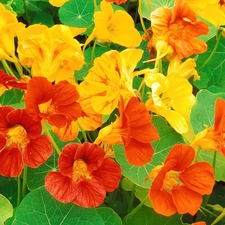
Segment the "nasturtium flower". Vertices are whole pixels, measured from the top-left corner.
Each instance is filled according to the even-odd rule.
[[[160,73],[154,73],[150,74],[146,74],[144,80],[147,86],[151,88],[151,92],[149,92],[149,98],[145,103],[148,110],[164,117],[168,122],[177,132],[181,134],[186,133],[189,129],[190,113],[191,109],[194,104],[196,100],[195,96],[192,93],[193,88],[186,78],[182,77],[182,75],[177,73],[172,73],[165,76]]]
[[[225,129],[224,131],[225,123],[225,100],[218,98],[216,101],[215,108],[214,121],[214,125],[210,127],[206,126],[204,130],[200,132],[196,135],[195,139],[191,145],[194,147],[199,146],[203,149],[208,150],[212,150],[216,151],[221,152],[224,157],[225,157],[225,141],[224,137]]]
[[[104,0],[107,2],[116,3],[118,5],[122,4],[123,3],[127,2],[127,0]]]
[[[198,36],[208,33],[209,29],[207,24],[197,19],[196,15],[191,9],[189,5],[183,0],[176,0],[175,3],[174,8],[171,10],[167,8],[161,7],[154,10],[151,14],[151,24],[153,35],[153,39],[155,39],[155,43],[160,40],[167,42],[171,45],[175,53],[181,59],[192,55],[193,54],[197,54],[205,52],[207,49],[207,44],[202,41],[197,39]]]
[[[49,3],[53,6],[57,7],[61,7],[64,3],[68,2],[70,0],[49,0]]]
[[[140,33],[136,30],[134,22],[131,16],[125,11],[121,10],[116,10],[115,13],[111,4],[103,0],[100,4],[101,10],[102,11],[96,11],[94,14],[94,20],[95,26],[92,33],[91,34],[87,40],[85,44],[85,46],[91,41],[95,38],[103,42],[112,42],[128,48],[132,48],[137,47],[141,44],[142,39]]]
[[[89,71],[88,75],[84,79],[79,86],[79,92],[81,96],[82,105],[86,105],[86,108],[92,107],[96,113],[105,114],[110,114],[118,105],[121,96],[125,97],[129,97],[136,96],[136,92],[133,88],[133,78],[138,75],[134,71],[137,64],[141,59],[143,52],[142,50],[134,49],[127,49],[121,52],[114,50],[109,51],[103,54],[99,57],[94,60],[94,65]]]
[[[187,79],[188,79],[193,76],[195,81],[199,79],[199,76],[197,70],[195,69],[196,65],[195,60],[193,58],[189,58],[187,59],[183,62],[176,56],[174,57],[173,57],[169,64],[168,71],[169,74],[174,73],[180,74],[183,77]]]
[[[17,15],[6,9],[3,4],[0,3],[0,31],[1,35],[0,44],[0,60],[3,59],[14,62],[16,60],[15,51],[15,44],[14,39],[18,34],[19,32],[25,28],[25,24],[18,22],[17,17]]]
[[[48,137],[42,134],[42,127],[40,122],[35,121],[26,113],[25,109],[15,109],[10,106],[2,106],[0,109],[0,174],[7,177],[15,177],[21,175],[24,164],[28,165],[29,167],[36,168],[42,164],[51,156],[52,152],[52,145]]]
[[[188,213],[192,215],[195,215],[199,208],[202,202],[202,195],[206,195],[211,194],[214,184],[215,184],[213,167],[207,162],[199,162],[192,164],[195,157],[195,152],[193,148],[189,146],[182,144],[176,144],[171,150],[168,154],[163,164],[154,168],[150,174],[148,175],[147,179],[153,178],[153,180],[150,188],[149,197],[153,205],[153,208],[156,212],[165,216],[170,216],[176,213],[183,214]]]
[[[45,181],[45,186],[52,196],[59,201],[65,203],[72,202],[80,206],[89,208],[98,206],[103,203],[106,196],[106,192],[111,192],[118,188],[119,183],[121,178],[121,169],[119,165],[113,160],[105,157],[105,151],[97,145],[86,142],[82,144],[75,143],[71,143],[65,146],[62,151],[61,155],[59,156],[58,163],[59,172],[51,172],[47,174]]]
[[[26,90],[27,86],[26,80],[30,79],[29,78],[28,76],[24,76],[24,78],[20,79],[18,79],[15,77],[5,73],[1,68],[0,70],[0,96],[6,91],[12,89],[10,88],[14,88],[22,90]]]
[[[119,112],[120,116],[116,120],[116,121],[105,127],[100,130],[97,138],[94,143],[98,143],[102,142],[108,144],[123,144],[125,152],[126,157],[129,163],[138,166],[142,166],[147,163],[150,162],[154,151],[150,143],[151,142],[159,139],[159,136],[157,130],[151,122],[151,117],[143,103],[141,103],[137,97],[132,97],[125,106],[122,97],[119,106]]]
[[[206,222],[200,221],[198,222],[193,223],[190,225],[206,225]]]
[[[28,82],[27,87],[27,91],[24,98],[26,106],[27,113],[31,116],[33,120],[38,121],[43,120],[47,121],[50,125],[58,128],[62,128],[72,121],[76,121],[81,115],[81,109],[80,105],[77,101],[79,97],[79,94],[75,86],[71,84],[67,81],[61,81],[57,84],[53,84],[44,77],[34,77]]]
[[[55,25],[49,28],[46,25],[35,24],[31,25],[25,29],[18,36],[18,47],[17,49],[21,65],[31,68],[31,73],[33,77],[38,76],[42,76],[46,77],[49,81],[57,83],[62,80],[67,80],[73,77],[75,70],[81,69],[84,63],[84,57],[83,53],[81,49],[81,45],[74,37],[83,32],[86,28],[75,28],[69,27],[65,25]]]
[[[215,27],[219,25],[225,25],[225,1],[223,0],[207,0],[203,1],[199,0],[185,0],[196,14],[200,16],[214,25]]]

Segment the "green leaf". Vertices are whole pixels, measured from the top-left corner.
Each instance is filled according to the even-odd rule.
[[[88,27],[93,23],[94,5],[93,1],[91,0],[71,0],[67,2],[64,5],[60,7],[59,12],[59,18],[62,23],[69,26],[78,27]]]
[[[172,9],[174,5],[174,0],[151,0],[152,10],[153,11],[158,8],[160,7],[164,7],[167,8]]]
[[[145,205],[149,207],[152,207],[152,204],[150,200],[149,199],[145,200],[145,202],[144,200],[149,193],[149,189],[143,188],[137,185],[136,185],[131,181],[127,178],[126,177],[124,178],[123,179],[121,183],[123,189],[127,191],[134,191],[135,195],[140,201],[141,202],[144,201],[144,204]]]
[[[196,134],[205,129],[205,126],[204,125],[212,126],[214,123],[214,114],[215,102],[217,98],[221,98],[225,99],[225,93],[219,93],[215,94],[210,92],[206,90],[202,90],[197,94],[196,98],[196,102],[192,108],[190,116],[190,121],[193,129],[195,133]]]
[[[13,206],[14,207],[18,206],[17,205],[17,187],[18,185],[16,180],[14,179],[7,178],[2,176],[0,176],[0,193],[6,197],[10,202]]]
[[[0,98],[0,104],[3,105],[12,105],[16,104],[21,103],[23,95],[24,92],[19,90],[13,89],[10,90],[5,92]]]
[[[104,225],[122,225],[122,221],[120,217],[110,208],[102,207],[98,208],[96,208],[97,213],[99,214],[104,222]]]
[[[124,224],[125,225],[138,225],[136,224],[145,225],[183,225],[183,224],[180,217],[182,217],[178,214],[176,214],[172,216],[168,217],[166,217],[156,213],[152,208],[149,208],[145,206],[143,206],[134,216],[128,219]]]
[[[149,188],[150,182],[150,180],[145,183],[144,181],[146,177],[156,165],[161,165],[165,159],[166,156],[170,150],[175,144],[181,143],[184,141],[183,140],[182,136],[175,131],[169,126],[167,124],[165,120],[159,116],[154,116],[152,120],[152,121],[159,133],[160,139],[160,140],[153,142],[152,145],[155,151],[151,162],[146,164],[146,165],[140,167],[129,164],[125,156],[123,145],[115,145],[114,148],[116,158],[117,162],[121,165],[123,173],[124,176],[128,178],[134,183],[140,186],[145,188]]]
[[[0,193],[0,224],[2,224],[3,225],[6,220],[11,217],[12,217],[13,213],[13,207],[7,198],[6,198],[2,195]]]
[[[194,131],[196,134],[205,129],[205,124],[209,127],[211,127],[214,123],[214,115],[215,103],[217,98],[221,98],[225,99],[225,93],[219,93],[215,94],[210,92],[206,90],[199,91],[196,97],[196,102],[192,109],[190,116],[190,121]],[[212,164],[213,162],[214,154],[218,154],[216,156],[216,164],[214,173],[216,181],[217,180],[221,180],[225,181],[225,160],[221,153],[216,153],[213,151],[205,150],[201,150],[198,156],[197,160],[200,161],[206,161]]]
[[[53,26],[54,25],[54,21],[52,17],[52,15],[51,15],[47,12],[43,12],[36,14],[33,19],[32,24],[43,24],[48,26],[49,27]]]
[[[18,207],[15,214],[15,218],[12,224],[15,225],[38,225],[42,224],[55,225],[59,224],[64,225],[78,224],[87,225],[104,225],[102,218],[95,209],[91,209],[83,208],[77,206],[71,203],[67,204],[61,203],[54,199],[47,191],[43,186],[33,191],[26,195],[26,196]]]
[[[225,70],[225,60],[224,56],[225,48],[225,40],[222,36],[216,50],[211,60],[209,61],[207,65],[211,72],[211,75],[210,72],[207,74],[210,78],[208,85],[209,86],[217,86],[223,88],[225,87],[225,78],[224,74]],[[216,39],[215,37],[213,38],[207,42],[208,46],[208,51],[198,56],[197,65],[199,67],[204,64],[204,63],[209,57],[212,52],[214,47],[216,43]]]

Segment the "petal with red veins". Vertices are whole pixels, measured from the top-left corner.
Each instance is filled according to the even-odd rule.
[[[28,165],[30,167],[35,168],[46,162],[46,161],[51,155],[53,151],[51,142],[47,136],[43,135],[41,135],[41,136],[35,139],[30,140],[30,141],[25,148],[23,153],[23,157],[24,163]]]
[[[45,180],[45,187],[55,199],[61,202],[65,203],[72,202],[75,198],[78,193],[78,191],[76,183],[72,181],[72,179],[66,176],[64,176],[59,172],[51,172],[47,174]]]
[[[96,179],[102,184],[103,184],[106,190],[106,191],[110,192],[114,191],[118,187],[122,174],[121,168],[120,167],[114,160],[107,158],[105,158],[100,167],[96,170],[92,172],[92,176]]]
[[[82,207],[90,208],[99,206],[99,205],[103,203],[106,195],[106,191],[103,185],[98,181],[94,179],[89,179],[91,180],[82,180],[81,182],[77,183],[78,193],[78,194],[72,202]]]
[[[22,152],[17,148],[6,148],[0,152],[0,174],[7,177],[15,177],[19,176],[22,172],[23,167]]]

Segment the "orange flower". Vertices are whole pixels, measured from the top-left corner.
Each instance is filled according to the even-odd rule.
[[[25,96],[26,111],[35,121],[39,121],[43,119],[48,121],[49,124],[58,128],[62,128],[72,121],[76,121],[81,115],[81,109],[80,105],[77,101],[79,97],[79,93],[77,91],[75,86],[66,81],[61,81],[57,84],[53,84],[43,77],[34,77],[28,82],[27,87],[27,92]]]
[[[122,98],[119,105],[119,109],[120,117],[117,118],[115,122],[101,129],[95,143],[103,142],[109,144],[124,144],[124,146],[126,157],[129,163],[137,166],[141,166],[151,161],[152,156],[154,151],[150,143],[151,142],[159,139],[158,133],[156,129],[151,122],[151,117],[143,103],[139,102],[138,98],[132,97],[124,108],[124,103]]]
[[[197,222],[190,224],[193,225],[206,225],[206,222],[200,221],[201,222]]]
[[[105,157],[105,153],[103,149],[97,145],[86,142],[82,144],[70,143],[64,147],[58,161],[59,172],[51,172],[46,176],[45,183],[46,188],[54,198],[61,202],[65,203],[72,202],[80,206],[89,208],[98,206],[103,203],[106,196],[106,192],[111,192],[118,188],[119,183],[121,178],[121,169],[117,163],[113,160]]]
[[[197,134],[195,139],[191,145],[194,147],[199,146],[203,149],[208,150],[212,150],[221,152],[225,158],[225,143],[224,139],[225,127],[225,100],[224,100],[220,98],[216,100],[215,109],[215,114],[214,125],[209,128],[208,129],[208,125],[204,130]]]
[[[121,96],[125,97],[129,97],[136,96],[135,92],[133,88],[133,78],[137,75],[134,71],[143,54],[143,51],[139,49],[127,49],[121,52],[114,50],[109,51],[103,54],[99,57],[95,59],[93,67],[89,71],[88,75],[84,79],[84,81],[80,83],[79,88],[79,92],[81,96],[80,100],[85,107],[86,108],[92,107],[95,112],[102,114],[110,114],[118,105]]]
[[[195,157],[195,151],[191,146],[187,146],[183,144],[178,144],[172,148],[166,158],[164,163],[161,167],[157,166],[149,175],[146,179],[154,178],[150,190],[149,195],[149,199],[152,201],[153,207],[156,212],[165,216],[171,216],[177,212],[181,214],[190,213],[188,214],[194,215],[198,210],[202,202],[202,195],[211,194],[215,181],[213,167],[206,162],[199,162],[191,165]]]
[[[104,1],[108,2],[117,3],[115,4],[119,5],[123,3],[127,2],[127,0],[106,0]]]
[[[207,46],[205,42],[195,39],[200,35],[208,33],[208,26],[203,22],[197,19],[196,14],[192,11],[187,3],[183,0],[176,0],[174,7],[172,11],[167,8],[158,8],[151,13],[151,22],[153,34],[153,38],[157,44],[157,40],[163,40],[171,45],[177,55],[181,59],[189,56],[193,54],[197,54],[205,52],[207,50]]]
[[[21,175],[24,164],[28,165],[29,167],[36,168],[42,164],[51,156],[52,152],[52,146],[50,141],[48,137],[42,134],[42,127],[40,121],[35,121],[28,115],[24,109],[15,109],[10,106],[4,106],[0,108],[0,174],[4,176],[11,177],[15,177]]]
[[[12,88],[20,89],[21,90],[25,90],[27,89],[27,85],[26,81],[22,79],[20,80],[19,81],[16,77],[6,74],[5,73],[1,68],[0,70],[0,96],[7,90],[11,89]]]
[[[125,11],[121,10],[117,10],[114,12],[113,8],[110,3],[107,2],[103,0],[100,4],[101,10],[94,13],[94,20],[95,26],[93,31],[87,40],[85,44],[84,48],[95,38],[103,42],[113,42],[125,47],[131,48],[139,46],[142,40],[141,36],[138,31],[139,30],[136,30],[134,22],[131,16]]]

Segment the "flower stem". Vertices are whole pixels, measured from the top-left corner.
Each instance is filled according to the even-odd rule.
[[[51,142],[59,156],[61,153],[61,152],[55,141],[52,136],[44,122],[43,121],[42,125],[44,129],[44,130],[49,138],[50,138]]]
[[[211,53],[207,59],[198,69],[198,71],[199,71],[205,67],[209,62],[212,58],[215,53],[217,48],[219,44],[220,39],[222,34],[222,31],[218,36],[218,32],[217,31],[216,39],[216,43]]]
[[[139,209],[140,211],[140,209],[144,204],[147,199],[148,199],[148,195],[142,200],[144,201],[141,201],[139,205],[138,205],[128,214],[123,218],[123,224],[125,224],[132,216],[136,214]]]
[[[128,206],[128,213],[131,212],[133,206],[134,198],[135,194],[134,196],[135,188],[135,184],[133,184],[132,189],[130,200]]]
[[[6,72],[7,73],[15,77],[16,77],[14,73],[11,69],[7,63],[5,59],[2,59],[1,61],[4,68]]]
[[[24,198],[26,196],[27,182],[27,165],[24,165],[23,173],[23,177],[22,192],[22,197]]]
[[[141,2],[142,0],[137,1],[139,2],[138,9],[139,16],[141,25],[144,32],[148,39],[149,41],[150,39],[150,37],[148,33],[143,20],[142,13]]]
[[[80,125],[77,121],[77,123],[78,125],[81,132],[82,132],[85,143],[86,142],[88,141],[87,136],[84,130]]]
[[[93,66],[94,58],[95,57],[94,54],[96,47],[96,39],[95,39],[93,44],[91,56],[91,65],[90,63],[91,67]]]
[[[18,176],[17,181],[17,206],[19,206],[21,198],[21,178],[22,177]]]

